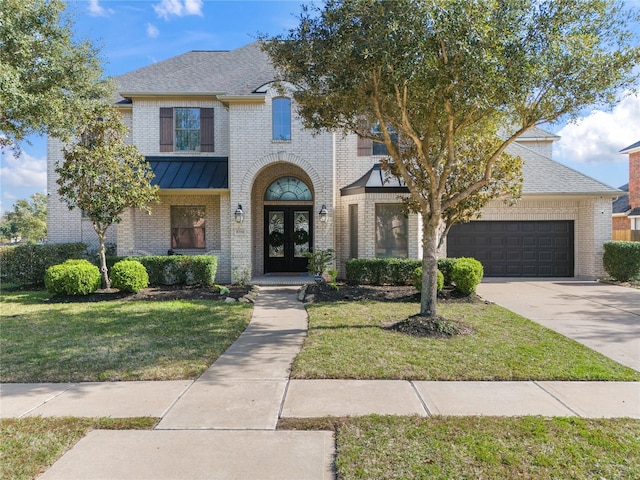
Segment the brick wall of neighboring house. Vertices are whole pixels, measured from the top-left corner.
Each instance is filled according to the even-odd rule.
[[[636,151],[629,154],[629,203],[632,209],[640,207],[640,151]]]
[[[628,217],[624,216],[625,217],[619,216],[615,216],[613,217],[612,218],[612,230],[630,230],[631,224],[630,225],[630,220]]]

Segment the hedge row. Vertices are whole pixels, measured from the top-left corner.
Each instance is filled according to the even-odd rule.
[[[615,280],[625,282],[633,279],[640,278],[640,242],[616,241],[604,243],[604,253],[603,262],[605,271]]]
[[[212,286],[215,284],[215,278],[217,270],[217,257],[204,255],[195,256],[177,255],[169,256],[151,256],[129,257],[130,260],[135,260],[143,264],[147,271],[150,285],[189,285]]]
[[[0,259],[2,282],[14,283],[21,286],[43,286],[46,271],[49,267],[63,263],[70,259],[81,259],[87,257],[87,245],[83,243],[67,243],[63,244],[23,245],[11,247],[4,247],[0,249]]]
[[[409,259],[387,258],[372,258],[368,259],[350,259],[346,261],[346,280],[348,284],[361,285],[411,285],[413,282],[413,273],[417,267],[421,266],[421,260]]]

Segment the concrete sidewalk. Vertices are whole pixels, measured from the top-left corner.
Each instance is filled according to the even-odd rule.
[[[640,382],[437,382],[322,380],[289,380],[290,365],[306,337],[307,316],[303,305],[297,301],[297,287],[265,287],[257,299],[250,325],[232,346],[197,381],[79,383],[75,384],[0,384],[0,417],[47,416],[129,417],[140,416],[160,417],[161,421],[154,431],[95,431],[90,433],[53,465],[41,478],[46,479],[103,478],[132,479],[237,478],[270,479],[294,478],[315,479],[333,478],[334,439],[332,432],[292,432],[275,430],[278,418],[299,418],[372,414],[461,415],[526,415],[640,418]]]

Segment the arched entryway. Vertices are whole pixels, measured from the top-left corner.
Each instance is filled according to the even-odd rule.
[[[260,274],[307,272],[308,259],[305,254],[312,250],[314,231],[314,195],[312,182],[307,174],[297,166],[285,163],[280,163],[270,166],[260,173],[253,189],[253,204],[256,212],[260,212],[262,218],[257,220],[254,230],[254,264]]]

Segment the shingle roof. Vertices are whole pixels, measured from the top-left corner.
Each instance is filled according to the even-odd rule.
[[[125,96],[148,93],[165,94],[169,93],[245,95],[251,94],[259,87],[274,80],[276,73],[270,62],[267,54],[262,51],[258,41],[240,48],[229,51],[192,51],[116,77],[119,92]]]
[[[628,153],[632,150],[639,148],[640,148],[640,141],[637,142],[631,145],[620,150],[620,153]]]
[[[528,130],[518,137],[518,140],[525,141],[538,140],[542,139],[553,140],[559,140],[561,137],[537,127],[533,127]]]
[[[158,186],[162,189],[228,189],[228,159],[224,157],[209,158],[193,157],[151,157],[146,157],[155,175],[151,183]]]
[[[619,190],[607,185],[584,174],[537,153],[519,144],[515,143],[509,147],[508,152],[523,158],[523,174],[524,178],[523,189],[523,194],[539,194],[543,195],[560,194],[594,194],[613,195],[620,194]]]
[[[383,171],[380,164],[376,164],[359,179],[351,184],[341,189],[341,196],[345,196],[366,193],[410,193],[404,182],[400,179]]]

